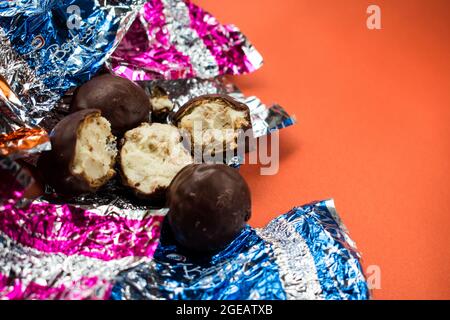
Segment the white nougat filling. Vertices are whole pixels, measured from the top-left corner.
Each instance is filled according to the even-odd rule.
[[[111,133],[110,123],[103,117],[96,115],[92,115],[87,117],[78,128],[76,145],[74,159],[72,165],[72,172],[76,174],[81,175],[85,178],[92,187],[99,187],[112,177],[116,173],[113,169],[117,152],[115,144],[115,138]]]
[[[163,188],[167,187],[178,172],[187,165],[193,163],[192,157],[181,142],[181,136],[177,128],[167,124],[155,123],[151,125],[146,123],[135,129],[128,131],[125,135],[125,143],[122,148],[120,154],[123,173],[129,184],[143,194],[151,194],[159,188]]]
[[[164,96],[162,97],[155,97],[150,100],[154,111],[160,111],[165,109],[169,111],[171,111],[173,108],[173,104],[169,98]]]
[[[223,103],[216,101],[212,101],[193,108],[191,112],[185,115],[181,120],[179,124],[180,128],[188,131],[191,136],[192,142],[196,145],[203,145],[206,149],[221,148],[226,147],[237,148],[236,144],[239,133],[237,130],[248,126],[247,111],[236,110]]]

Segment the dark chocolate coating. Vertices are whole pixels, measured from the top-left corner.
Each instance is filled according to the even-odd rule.
[[[156,207],[163,207],[165,202],[167,189],[162,187],[158,188],[150,194],[140,192],[134,185],[126,176],[124,173],[124,170],[122,166],[122,162],[121,159],[119,151],[117,160],[119,165],[118,164],[119,170],[118,170],[121,180],[122,184],[127,188],[130,194],[139,200],[145,201]],[[123,142],[120,143],[123,144]]]
[[[208,95],[203,95],[190,100],[181,107],[172,117],[172,121],[177,125],[185,115],[189,113],[192,109],[198,106],[208,102],[217,100],[221,100],[227,104],[227,105],[235,110],[240,111],[248,111],[247,119],[249,123],[251,123],[250,114],[248,106],[238,101],[227,95],[219,94],[210,94]],[[250,125],[242,129],[247,129],[251,127]]]
[[[166,200],[166,196],[168,188],[167,187],[159,187],[151,193],[144,193],[140,191],[136,188],[134,183],[126,176],[125,171],[124,165],[122,159],[122,148],[127,142],[126,134],[118,143],[119,150],[117,160],[119,170],[118,170],[121,180],[122,184],[127,187],[130,192],[138,199],[142,200],[146,200],[156,207],[164,207]]]
[[[180,122],[184,116],[190,113],[192,109],[205,103],[211,102],[217,100],[221,100],[227,104],[231,108],[238,111],[247,111],[246,119],[249,125],[241,128],[239,128],[245,132],[245,131],[252,128],[249,107],[245,104],[240,102],[227,95],[219,94],[211,94],[197,97],[189,101],[182,106],[176,113],[171,116],[171,120],[178,128]],[[249,142],[246,138],[245,143],[245,152],[249,152]],[[195,144],[191,143],[191,150],[194,155],[194,145]],[[225,148],[223,151],[224,159],[227,160],[225,156],[227,151]],[[253,139],[253,134],[249,137]],[[232,154],[236,155],[237,151]],[[220,129],[219,127],[214,129]]]
[[[251,197],[249,187],[237,170],[222,164],[194,164],[186,167],[177,174],[168,189],[167,202],[169,210],[168,221],[175,238],[180,245],[191,251],[201,253],[214,252],[223,248],[236,238],[251,217]]]
[[[87,109],[97,109],[101,110],[102,116],[106,118],[111,124],[112,133],[117,136],[122,136],[125,132],[138,126],[144,122],[149,122],[151,107],[149,99],[144,90],[139,86],[133,82],[127,79],[109,74],[103,74],[92,79],[76,89],[70,107],[70,112],[74,112]]]
[[[173,104],[171,109],[167,108],[166,108],[159,110],[152,105],[152,122],[162,123],[166,123],[168,122],[168,118],[173,109]],[[170,100],[169,94],[162,88],[157,86],[156,86],[152,88],[151,93],[151,98],[164,98],[168,100]]]
[[[74,174],[71,170],[72,165],[75,154],[78,128],[87,116],[95,114],[100,116],[100,110],[92,109],[87,109],[69,115],[64,118],[55,126],[50,135],[52,150],[42,154],[38,161],[38,167],[46,183],[53,187],[59,195],[67,198],[71,198],[84,193],[96,192],[96,189],[91,187],[87,181],[81,176]]]
[[[23,197],[26,199],[33,200],[39,198],[45,194],[45,189],[44,184],[42,180],[42,177],[37,168],[31,164],[23,160],[17,160],[17,162],[21,167],[21,173],[29,177],[30,177],[30,182],[27,188],[25,189]]]

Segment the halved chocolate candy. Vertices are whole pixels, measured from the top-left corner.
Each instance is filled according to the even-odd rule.
[[[152,121],[154,122],[167,123],[167,119],[169,115],[172,111],[174,107],[173,103],[170,99],[169,95],[163,88],[159,87],[154,87],[151,92],[150,102],[152,107]]]
[[[251,217],[251,197],[249,187],[237,170],[223,164],[196,164],[185,167],[173,180],[168,190],[167,201],[169,210],[168,221],[174,237],[180,245],[193,252],[212,252],[222,249],[236,238]]]
[[[204,95],[191,100],[184,105],[180,109],[173,117],[173,121],[177,127],[188,133],[191,139],[191,143],[192,153],[196,155],[199,150],[203,154],[212,155],[224,153],[228,150],[233,154],[237,151],[238,147],[239,135],[247,130],[251,128],[250,112],[248,106],[225,95]]]
[[[178,129],[172,125],[155,123],[151,124],[145,123],[138,127],[125,133],[120,151],[120,169],[122,178],[124,185],[130,187],[139,198],[160,201],[164,200],[166,190],[173,178],[182,168],[189,164],[193,163],[193,158],[183,145],[182,138]]]
[[[100,110],[92,109],[87,109],[69,115],[61,120],[55,127],[50,135],[52,150],[42,154],[38,162],[38,167],[41,171],[46,183],[53,187],[59,195],[69,198],[85,193],[95,192],[115,175],[114,169],[117,154],[116,139],[111,133],[110,123],[101,115]]]
[[[101,110],[102,114],[111,124],[112,131],[114,135],[121,137],[125,132],[138,126],[142,123],[150,121],[151,104],[148,97],[143,89],[130,80],[109,74],[103,74],[92,79],[76,89],[70,107],[70,111],[73,112],[92,108]]]

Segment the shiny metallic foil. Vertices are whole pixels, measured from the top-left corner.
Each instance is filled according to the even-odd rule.
[[[167,225],[163,226],[160,243],[152,260],[120,274],[117,282],[112,291],[112,299],[173,299],[194,300],[205,299],[234,300],[285,299],[334,300],[367,299],[371,296],[361,267],[359,254],[336,214],[333,201],[328,199],[296,208],[274,220],[264,229],[254,229],[247,227],[226,249],[211,257],[195,258],[178,247],[174,241]]]
[[[0,107],[0,133],[8,133],[23,127],[35,127],[44,119],[51,116],[51,110],[64,92],[90,79],[100,68],[119,43],[138,11],[144,0],[95,1],[85,0],[72,0],[62,1],[50,0],[48,1],[4,1],[0,3],[0,98],[5,106]]]
[[[101,196],[103,200],[94,205],[95,196],[79,199],[77,204],[67,204],[42,200],[35,200],[23,207],[17,205],[30,181],[20,170],[20,165],[5,157],[0,163],[0,179],[8,184],[0,186],[0,190],[11,191],[1,194],[0,213],[0,298],[9,299],[254,299],[368,299],[370,295],[363,273],[358,252],[337,214],[332,200],[317,202],[296,208],[274,220],[264,229],[255,229],[248,227],[223,251],[211,257],[195,258],[177,246],[164,219],[168,209],[153,209],[119,198]]]
[[[50,150],[51,147],[49,138],[46,131],[44,129],[36,128],[30,128],[22,127],[9,134],[0,134],[0,156],[5,156],[18,157],[25,156],[31,153],[41,152],[46,150]]]
[[[80,205],[59,204],[42,200],[35,200],[23,206],[18,205],[23,198],[24,191],[33,181],[26,171],[22,171],[19,164],[8,158],[0,159],[0,236],[0,299],[105,299],[109,298],[113,282],[118,273],[144,262],[150,262],[158,243],[160,231],[166,210],[138,209],[133,206],[126,208],[118,207],[113,204],[84,207]]]
[[[241,74],[253,72],[262,66],[263,60],[258,52],[235,25],[221,25],[214,16],[187,0],[149,0],[142,8],[127,34],[106,64],[117,74],[135,81],[163,79],[170,80],[190,78],[194,77],[208,79],[228,74]]]

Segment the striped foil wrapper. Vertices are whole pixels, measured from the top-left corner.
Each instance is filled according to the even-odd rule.
[[[50,149],[50,144],[46,128],[41,125],[43,121],[54,118],[53,109],[63,94],[68,90],[87,81],[103,67],[105,61],[117,46],[145,0],[94,1],[88,0],[48,0],[42,1],[25,0],[21,1],[0,1],[0,156],[23,157]]]
[[[120,45],[107,62],[108,66],[117,74],[136,81],[160,79],[172,80],[176,79],[199,78],[208,79],[223,75],[231,74],[235,75],[249,73],[258,69],[263,63],[262,57],[259,53],[235,25],[221,25],[216,18],[188,0],[149,0],[141,9],[137,18],[132,25]]]
[[[117,46],[133,21],[144,0],[93,1],[87,0],[72,0],[60,1],[52,0],[38,1],[27,0],[23,1],[1,1],[0,6],[0,99],[6,107],[0,107],[0,134],[26,126],[35,127],[46,117],[50,116],[49,112],[64,93],[71,88],[84,83],[99,71],[105,61]]]
[[[135,206],[131,204],[124,206],[120,201],[93,205],[52,203],[41,199],[22,205],[18,205],[30,181],[20,170],[20,165],[6,157],[0,161],[0,180],[9,182],[0,186],[0,299],[162,299],[281,300],[290,299],[329,300],[370,299],[370,293],[363,273],[359,254],[345,227],[339,219],[332,200],[320,201],[298,207],[275,219],[266,228],[254,229],[248,225],[228,247],[212,257],[192,257],[176,245],[165,218],[168,209],[155,209]]]
[[[22,203],[24,191],[32,182],[32,178],[23,171],[18,163],[8,158],[2,158],[0,162],[0,235],[0,299],[108,299],[117,275],[122,271],[151,260],[159,241],[159,235],[166,210],[138,207],[129,204],[125,207],[118,201],[114,203],[92,205],[74,204],[62,204],[41,199]]]
[[[122,300],[135,299],[204,300],[362,300],[370,298],[370,294],[360,261],[360,256],[354,244],[336,213],[333,200],[315,202],[296,208],[270,222],[268,226],[262,229],[254,229],[248,226],[226,249],[211,257],[196,258],[188,255],[175,243],[167,225],[163,225],[160,242],[152,260],[120,273],[117,281],[112,290],[112,299]]]

